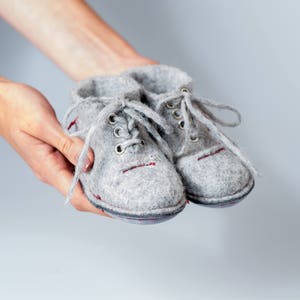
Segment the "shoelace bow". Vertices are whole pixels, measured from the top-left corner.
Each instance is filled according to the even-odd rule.
[[[184,142],[180,150],[176,154],[177,158],[183,155],[189,140],[192,122],[191,123],[190,115],[191,115],[202,124],[208,128],[212,136],[219,141],[245,164],[253,175],[257,174],[256,170],[248,159],[243,154],[239,148],[219,129],[216,123],[223,126],[232,127],[238,126],[241,122],[241,116],[239,112],[231,106],[218,103],[210,99],[201,97],[195,97],[188,89],[184,88],[177,92],[174,92],[169,96],[160,100],[157,104],[156,111],[160,114],[166,102],[178,100],[180,101],[180,108],[184,124],[185,137]],[[236,114],[238,120],[231,122],[227,122],[222,120],[212,113],[207,107],[212,107],[217,109],[230,111]]]
[[[112,102],[108,104],[101,110],[92,124],[83,129],[69,135],[72,136],[79,136],[83,134],[86,134],[84,145],[75,168],[74,176],[65,202],[66,205],[71,200],[74,190],[79,180],[79,177],[82,172],[92,138],[99,125],[106,121],[109,115],[116,113],[122,110],[129,117],[127,121],[127,126],[126,135],[120,133],[120,137],[127,139],[122,143],[117,144],[122,146],[124,150],[129,147],[136,144],[142,144],[142,140],[138,138],[139,132],[136,125],[137,122],[146,128],[146,129],[156,141],[158,145],[165,155],[172,161],[173,159],[173,154],[167,143],[162,139],[155,126],[148,120],[151,120],[160,127],[167,133],[171,132],[171,128],[161,116],[144,104],[140,102],[122,97],[122,98],[105,97],[105,101],[109,101]],[[86,102],[93,103],[99,102],[99,99],[86,99],[76,103],[71,107],[68,110],[65,115],[63,122],[64,128],[67,128],[68,120],[71,114],[82,104]]]

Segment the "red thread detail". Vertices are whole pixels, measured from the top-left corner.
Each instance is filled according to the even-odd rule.
[[[190,204],[190,202],[187,198],[186,200],[186,203],[189,204]]]
[[[69,130],[77,123],[78,117],[78,116],[72,121],[71,122],[68,127],[67,130]]]
[[[125,173],[129,171],[140,167],[150,166],[154,166],[157,164],[154,162],[150,162],[146,164],[144,164],[133,166],[127,169],[123,170],[123,173]]]
[[[92,194],[97,200],[102,200],[101,196],[100,195]]]
[[[197,161],[198,160],[200,160],[216,154],[226,149],[223,147],[209,154],[203,155],[205,156],[198,157]]]

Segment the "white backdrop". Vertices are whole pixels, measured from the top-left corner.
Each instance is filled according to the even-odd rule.
[[[137,226],[77,212],[71,206],[63,207],[64,199],[53,189],[37,181],[29,169],[4,141],[0,139],[1,193],[0,226],[0,299],[15,299],[144,299],[203,299],[207,300],[274,299],[298,300],[300,296],[300,254],[299,143],[300,86],[299,82],[300,54],[300,2],[296,0],[262,0],[242,1],[238,0],[164,1],[118,0],[88,1],[102,16],[143,54],[165,63],[178,66],[194,76],[197,93],[234,106],[241,111],[244,121],[239,128],[228,131],[242,146],[262,174],[254,190],[246,200],[235,207],[224,209],[213,209],[190,205],[177,217],[169,222],[153,226]],[[12,79],[33,85],[47,96],[61,118],[68,104],[69,91],[73,84],[55,65],[4,22],[0,22],[0,74]]]

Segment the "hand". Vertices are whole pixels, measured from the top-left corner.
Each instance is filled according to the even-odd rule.
[[[14,27],[36,45],[74,80],[81,80],[92,76],[117,74],[129,68],[156,63],[142,56],[121,36],[103,20],[96,13],[85,1],[35,0],[26,1],[10,0],[1,0],[0,11],[0,15]],[[49,34],[44,34],[55,32],[56,33],[51,35],[51,43],[49,43]]]
[[[4,137],[8,142],[20,155],[31,168],[37,177],[42,181],[53,186],[65,196],[67,193],[73,177],[72,171],[80,153],[84,142],[78,138],[66,135],[60,125],[53,109],[45,97],[39,92],[32,87],[7,81],[0,77],[0,135]],[[97,209],[88,201],[83,192],[79,183],[75,190],[71,203],[77,210],[82,211],[90,212],[108,216],[101,210]],[[88,154],[88,159],[86,164],[85,171],[90,168],[93,162],[93,154],[91,149]]]

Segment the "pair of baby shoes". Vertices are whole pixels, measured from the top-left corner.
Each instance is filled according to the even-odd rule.
[[[71,198],[74,189],[79,180],[87,197],[91,203],[113,217],[126,221],[142,224],[157,223],[168,220],[183,210],[188,200],[198,204],[214,207],[221,207],[235,204],[247,195],[254,186],[254,169],[235,144],[216,125],[235,126],[240,123],[240,114],[230,106],[220,104],[208,99],[194,97],[192,87],[192,80],[187,74],[176,68],[164,65],[152,65],[129,70],[118,76],[99,76],[80,82],[72,92],[72,105],[65,115],[64,127],[70,135],[82,138],[85,142],[75,170],[74,178],[67,200]],[[236,114],[237,120],[231,123],[225,122],[212,113],[211,108],[230,110]],[[82,172],[89,147],[93,148],[95,160],[92,169],[86,173]]]

